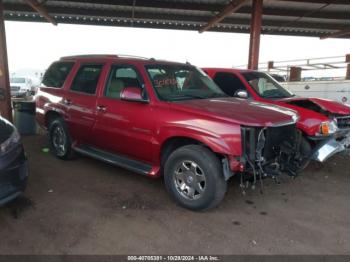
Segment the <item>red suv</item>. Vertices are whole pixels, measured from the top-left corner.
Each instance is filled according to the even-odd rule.
[[[207,209],[215,206],[222,200],[226,191],[226,181],[235,174],[254,178],[286,172],[293,175],[298,168],[297,137],[296,126],[297,114],[293,111],[276,106],[227,97],[203,71],[189,64],[185,64],[113,55],[89,55],[85,56],[64,57],[52,64],[46,73],[36,98],[38,123],[48,129],[53,154],[62,159],[68,159],[76,152],[152,177],[163,175],[167,189],[174,199],[184,207],[194,210]]]
[[[308,163],[307,159],[313,159],[322,162],[331,156],[342,151],[350,149],[350,106],[333,101],[317,98],[298,97],[283,87],[269,75],[265,73],[251,70],[212,68],[205,68],[204,70],[227,95],[244,99],[272,104],[295,110],[299,115],[299,119],[296,125],[302,134],[300,146],[300,150],[305,157],[304,164],[302,168],[306,167]]]

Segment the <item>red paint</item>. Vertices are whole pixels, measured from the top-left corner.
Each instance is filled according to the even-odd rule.
[[[151,60],[99,56],[93,57],[65,58],[75,62],[74,66],[62,88],[40,87],[36,98],[37,110],[37,120],[40,125],[47,127],[46,119],[51,113],[55,112],[65,119],[74,141],[74,146],[84,143],[93,145],[105,150],[115,152],[152,165],[150,176],[159,176],[162,147],[169,139],[184,137],[199,141],[209,147],[212,151],[229,157],[231,168],[242,169],[231,159],[242,156],[240,125],[255,126],[268,126],[283,122],[290,122],[295,114],[285,109],[264,104],[248,102],[233,98],[190,100],[178,102],[167,102],[159,100],[154,90],[150,79],[145,69],[145,65],[160,64],[175,64],[170,62],[162,62]],[[133,102],[105,97],[104,90],[111,66],[119,64],[123,65],[130,64],[135,68],[143,81],[149,102]],[[96,95],[88,95],[70,91],[70,87],[79,66],[84,63],[90,64],[103,62],[104,66],[98,84]],[[123,98],[139,98],[141,94],[132,87],[127,87],[122,93]]]
[[[242,73],[247,72],[254,72],[250,70],[231,69],[221,68],[204,68],[203,70],[213,79],[217,73],[221,72],[230,73],[238,77],[244,85],[250,96],[252,100],[276,105],[285,107],[289,109],[295,110],[299,115],[299,119],[297,123],[298,128],[306,134],[310,136],[315,136],[318,131],[319,133],[320,124],[325,121],[330,120],[326,115],[298,106],[289,104],[287,103],[291,101],[302,100],[308,100],[313,102],[318,105],[325,110],[329,112],[334,114],[345,115],[350,115],[350,107],[346,105],[333,101],[324,99],[316,98],[311,98],[295,97],[283,99],[271,99],[263,98],[257,94],[255,90],[248,83],[243,76]]]

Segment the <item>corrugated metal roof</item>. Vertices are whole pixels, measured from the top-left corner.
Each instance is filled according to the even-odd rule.
[[[55,19],[59,23],[117,26],[193,30],[197,30],[204,25],[231,1],[225,0],[122,0],[117,1],[109,0],[76,0],[66,1],[40,0],[42,4]],[[350,30],[350,0],[295,0],[291,1],[281,0],[264,0],[262,31],[263,34],[312,36],[321,36],[341,30]],[[251,2],[248,3],[213,27],[210,31],[229,32],[238,32],[245,33],[249,32],[250,24]],[[3,0],[5,11],[5,19],[16,21],[46,21],[22,0]],[[350,37],[350,33],[341,37]]]

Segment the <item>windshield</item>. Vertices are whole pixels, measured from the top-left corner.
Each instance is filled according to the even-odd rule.
[[[227,97],[213,81],[201,70],[189,65],[149,65],[145,67],[152,81],[154,89],[161,100],[168,101],[177,101],[195,99],[205,99],[219,97]]]
[[[10,78],[10,82],[13,83],[25,83],[25,78]]]
[[[259,95],[264,98],[288,98],[294,96],[291,92],[284,88],[276,81],[270,76],[267,74],[260,72],[246,72],[248,73],[243,73],[243,75],[246,80],[250,85],[258,94]]]

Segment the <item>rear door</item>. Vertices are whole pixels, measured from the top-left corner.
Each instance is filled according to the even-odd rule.
[[[97,91],[102,82],[100,81],[104,65],[101,63],[90,63],[88,64],[80,64],[76,74],[70,86],[67,91],[63,103],[68,107],[68,120],[71,135],[77,140],[82,143],[91,143],[91,131],[96,118],[96,107]]]
[[[149,103],[124,101],[120,99],[120,94],[123,88],[128,86],[137,87],[144,90],[144,82],[137,68],[131,65],[120,65],[116,64],[111,66],[104,90],[97,99],[97,107],[98,109],[96,123],[93,129],[94,144],[100,148],[115,153],[127,156],[133,159],[145,162],[151,162],[152,158],[152,148],[154,124],[154,118],[152,108]]]

